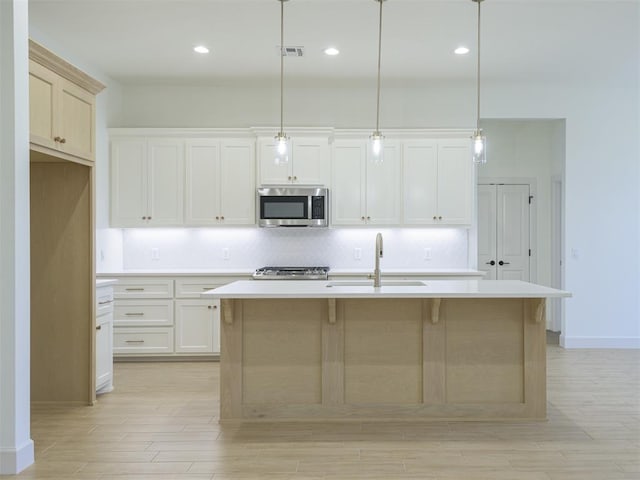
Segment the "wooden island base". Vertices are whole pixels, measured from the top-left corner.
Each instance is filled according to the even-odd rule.
[[[303,298],[299,299],[224,299],[221,326],[221,421],[296,420],[352,419],[357,420],[513,420],[517,419],[542,420],[546,419],[546,343],[543,298],[395,298],[363,299]]]

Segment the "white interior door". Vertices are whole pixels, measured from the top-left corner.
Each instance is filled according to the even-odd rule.
[[[478,185],[478,268],[487,272],[485,279],[512,280],[530,281],[530,222],[529,185]]]
[[[496,247],[497,241],[497,217],[496,185],[478,185],[478,269],[485,272],[484,280],[497,280],[497,275]]]

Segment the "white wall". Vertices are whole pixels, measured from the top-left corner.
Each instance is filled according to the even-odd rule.
[[[34,462],[34,446],[30,436],[30,334],[30,292],[29,177],[28,60],[28,13],[26,0],[0,1],[0,247],[0,474],[16,474]]]

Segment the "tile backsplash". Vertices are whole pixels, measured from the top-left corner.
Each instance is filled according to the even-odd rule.
[[[420,269],[469,268],[469,231],[465,229],[447,228],[419,229],[398,228],[336,229],[281,228],[271,229],[247,228],[189,228],[157,229],[113,229],[108,238],[113,238],[119,232],[122,236],[121,249],[113,253],[121,257],[123,270],[202,269],[252,269],[267,265],[326,265],[336,269],[352,268],[357,269],[372,268],[374,261],[374,248],[376,233],[381,232],[384,238],[384,254],[382,265],[387,268],[416,268]],[[101,268],[98,261],[98,271],[107,271]]]

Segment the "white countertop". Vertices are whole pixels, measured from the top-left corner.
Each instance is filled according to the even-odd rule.
[[[99,278],[118,276],[116,277],[129,276],[250,276],[256,271],[254,269],[182,269],[145,270],[139,269],[135,270],[126,270],[97,273]],[[486,272],[470,269],[436,269],[386,268],[383,272],[383,276],[479,276],[484,276]],[[362,269],[348,268],[344,269],[338,268],[335,269],[331,268],[329,272],[329,276],[346,276],[351,275],[356,276],[372,274],[373,268]]]
[[[555,298],[572,296],[567,292],[526,282],[511,280],[426,280],[423,286],[393,285],[385,287],[383,278],[383,286],[378,288],[370,286],[346,285],[339,285],[341,281],[285,281],[239,281],[205,292],[200,296],[208,298],[234,298],[241,299],[264,298]]]
[[[118,283],[118,279],[114,279],[100,278],[101,279],[96,279],[96,287],[101,287],[111,285]]]

